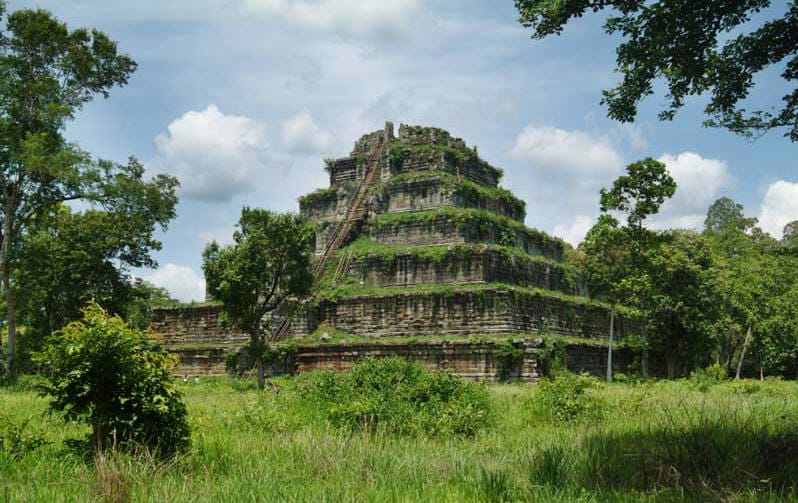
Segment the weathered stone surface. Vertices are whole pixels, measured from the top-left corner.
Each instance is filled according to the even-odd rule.
[[[382,191],[379,212],[391,212],[420,211],[442,207],[448,207],[475,208],[485,210],[523,223],[525,215],[523,208],[524,204],[518,201],[515,207],[500,199],[491,199],[483,196],[467,197],[460,193],[453,186],[448,186],[444,177],[434,177],[430,179],[409,180],[399,183],[391,183]]]
[[[558,261],[562,260],[563,248],[561,243],[551,239],[541,240],[537,235],[515,229],[498,223],[494,225],[484,225],[477,223],[455,221],[443,213],[433,219],[420,221],[411,221],[382,226],[370,231],[370,236],[378,242],[395,245],[432,245],[470,243],[484,243],[511,246],[524,250],[528,254],[541,256]]]
[[[376,337],[500,334],[557,334],[577,337],[602,339],[608,336],[609,324],[608,309],[599,305],[579,303],[556,297],[533,293],[517,292],[495,289],[478,289],[431,293],[407,292],[390,295],[344,297],[335,301],[321,301],[318,312],[318,323],[332,326],[347,333],[370,337]],[[627,334],[640,333],[639,322],[619,316],[616,320],[616,333],[619,340]]]
[[[390,257],[375,255],[354,259],[351,264],[348,275],[358,281],[379,287],[404,287],[429,284],[503,283],[524,286],[529,286],[558,291],[571,295],[585,295],[585,290],[563,266],[553,262],[536,260],[532,257],[525,258],[488,248],[474,248],[473,253],[464,253],[456,249],[439,259],[418,256],[409,252]]]
[[[431,369],[443,369],[469,380],[495,382],[504,374],[510,379],[527,382],[532,382],[538,378],[536,349],[541,341],[537,339],[518,340],[515,345],[524,351],[521,361],[506,369],[500,367],[504,364],[496,356],[496,343],[491,341],[381,342],[334,344],[300,345],[295,359],[297,372],[305,372],[324,369],[339,370],[348,370],[356,362],[365,358],[399,357],[407,358],[420,363]]]
[[[248,336],[240,331],[223,326],[218,318],[222,308],[218,305],[191,305],[173,308],[158,308],[153,310],[153,317],[150,328],[154,332],[161,335],[165,344],[169,345],[214,343],[220,345],[241,343],[248,341]]]

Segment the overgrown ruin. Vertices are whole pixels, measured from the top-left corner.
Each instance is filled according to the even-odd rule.
[[[498,185],[503,172],[489,164],[462,140],[439,128],[401,125],[395,136],[392,123],[384,128],[361,137],[348,157],[325,161],[331,185],[299,198],[300,212],[317,226],[313,269],[318,279],[313,298],[303,300],[296,316],[282,317],[276,313],[268,321],[274,343],[297,342],[291,361],[279,362],[282,371],[299,372],[320,368],[346,368],[363,356],[395,355],[414,358],[432,367],[443,367],[469,378],[483,380],[514,378],[530,381],[538,378],[541,350],[557,341],[569,368],[600,373],[606,364],[606,340],[609,330],[609,307],[589,299],[575,271],[562,261],[567,245],[559,239],[525,226],[525,203]],[[219,305],[209,304],[156,310],[153,329],[163,335],[165,343],[181,354],[181,373],[221,373],[247,336],[224,327],[218,321]],[[615,326],[618,339],[639,331],[639,322],[621,308]],[[633,360],[629,348],[620,350],[615,362],[622,368]]]

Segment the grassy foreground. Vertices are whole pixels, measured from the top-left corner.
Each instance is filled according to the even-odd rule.
[[[198,384],[179,384],[187,400],[193,434],[191,452],[165,463],[144,456],[114,453],[88,460],[66,440],[86,435],[85,426],[64,423],[45,412],[47,402],[23,384],[0,389],[0,421],[18,426],[23,434],[42,435],[47,443],[30,452],[16,454],[0,447],[0,501],[58,502],[63,501],[315,501],[539,501],[543,502],[720,501],[798,501],[798,382],[730,382],[702,387],[688,381],[608,385],[592,391],[593,400],[579,420],[562,422],[536,396],[540,387],[527,385],[497,385],[488,387],[495,416],[492,426],[471,437],[400,436],[378,431],[367,433],[336,428],[314,414],[313,405],[302,401],[295,390],[295,378],[277,380],[282,391],[257,393],[251,382],[209,377]]]

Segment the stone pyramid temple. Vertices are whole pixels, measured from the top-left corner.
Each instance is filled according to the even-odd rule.
[[[361,136],[349,156],[325,162],[331,185],[299,198],[300,212],[316,225],[314,272],[317,282],[313,297],[303,300],[292,316],[273,315],[268,321],[274,343],[296,342],[294,358],[278,371],[300,372],[318,368],[346,368],[359,358],[395,355],[417,359],[432,367],[443,367],[471,379],[491,380],[510,377],[530,381],[539,374],[541,348],[559,339],[569,368],[600,373],[606,364],[606,338],[609,332],[609,307],[590,299],[576,272],[562,261],[567,245],[561,240],[526,226],[525,203],[498,185],[503,172],[479,157],[477,150],[439,128],[401,125],[396,134],[390,122],[383,129]],[[153,327],[181,357],[181,373],[221,373],[228,355],[246,342],[247,336],[222,326],[218,321],[219,306],[211,303],[157,310]],[[615,323],[617,338],[639,330],[638,320],[620,315]],[[632,361],[633,355],[621,352],[615,361],[621,368]]]

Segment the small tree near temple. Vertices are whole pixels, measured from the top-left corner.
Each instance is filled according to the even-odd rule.
[[[311,246],[314,236],[314,229],[301,216],[290,214],[278,214],[262,209],[252,209],[244,207],[234,237],[234,245],[221,247],[215,242],[209,243],[203,254],[203,266],[208,292],[213,298],[222,302],[224,317],[251,336],[247,353],[257,366],[258,387],[262,389],[265,384],[265,356],[269,348],[263,335],[262,324],[266,315],[277,308],[289,297],[304,297],[309,293],[313,283],[313,277],[310,271]]]
[[[45,368],[48,381],[44,391],[53,398],[49,407],[64,414],[65,419],[88,422],[92,427],[91,444],[97,451],[113,445],[143,445],[162,455],[171,454],[188,448],[190,435],[185,406],[180,393],[174,387],[171,375],[177,363],[177,357],[167,353],[153,337],[143,331],[130,328],[121,318],[108,316],[99,305],[93,303],[84,309],[84,320],[72,322],[48,340],[44,350],[36,357]]]

